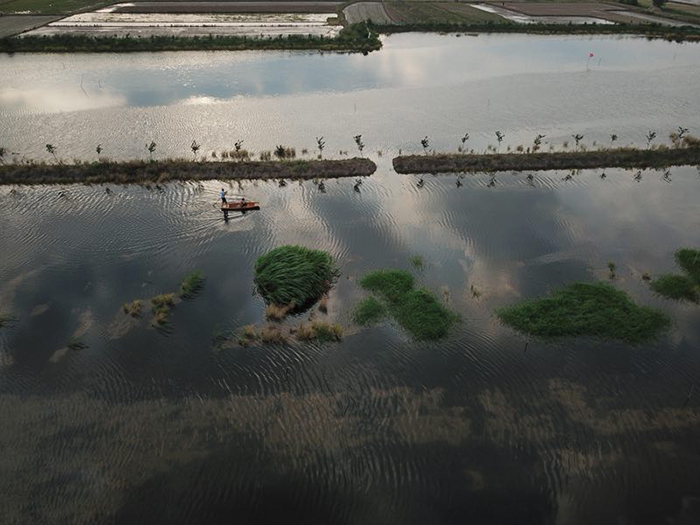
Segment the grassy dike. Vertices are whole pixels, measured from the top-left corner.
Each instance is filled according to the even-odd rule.
[[[392,24],[380,25],[368,23],[369,29],[381,34],[389,34],[405,32],[473,33],[520,33],[550,35],[628,35],[641,36],[652,39],[663,39],[680,42],[684,41],[693,42],[700,41],[700,29],[692,26],[684,26],[678,27],[655,24],[550,24],[541,23],[522,24],[506,21],[501,22],[487,21],[472,23],[425,22],[402,24]]]
[[[108,183],[125,184],[160,183],[172,181],[210,180],[281,179],[307,179],[369,176],[375,172],[376,164],[365,157],[339,160],[300,160],[221,162],[197,162],[182,160],[111,162],[101,162],[70,164],[23,163],[0,165],[0,184],[19,184],[23,185],[42,184],[90,183]]]
[[[365,23],[359,23],[342,29],[338,36],[330,38],[325,36],[303,35],[293,35],[270,38],[252,38],[245,36],[217,35],[202,36],[175,36],[127,37],[79,35],[59,35],[8,37],[0,39],[0,52],[9,53],[25,52],[52,53],[146,52],[165,51],[271,50],[310,50],[366,53],[380,49],[382,45],[377,33],[369,29]]]
[[[700,147],[695,147],[643,149],[625,148],[585,151],[537,153],[453,154],[418,155],[400,156],[393,159],[393,167],[397,173],[405,174],[508,171],[613,168],[659,168],[680,165],[700,165]]]

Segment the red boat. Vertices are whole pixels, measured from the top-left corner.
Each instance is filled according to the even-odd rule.
[[[242,201],[238,200],[221,204],[221,211],[242,211],[259,210],[260,206],[259,202],[255,201]]]

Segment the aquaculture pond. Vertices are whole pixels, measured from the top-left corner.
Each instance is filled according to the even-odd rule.
[[[50,134],[61,158],[94,157],[95,142],[110,144],[124,156],[146,156],[151,129],[160,154],[188,155],[192,138],[212,149],[230,148],[240,138],[253,150],[281,143],[313,149],[317,135],[329,141],[324,157],[355,147],[352,136],[362,132],[367,155],[380,165],[375,175],[359,180],[174,183],[147,186],[72,185],[0,187],[0,448],[3,452],[0,509],[2,523],[248,523],[477,524],[696,523],[700,515],[700,304],[663,298],[650,288],[657,276],[681,273],[673,254],[681,247],[700,248],[698,168],[444,175],[398,175],[391,170],[391,154],[404,144],[417,152],[425,134],[438,149],[456,148],[465,131],[485,148],[492,128],[530,142],[538,131],[562,141],[579,132],[587,143],[614,132],[642,144],[649,127],[659,130],[659,141],[679,125],[700,126],[700,102],[690,81],[700,78],[700,58],[695,47],[641,40],[401,35],[387,39],[385,50],[367,57],[305,54],[159,54],[149,65],[143,56],[80,56],[84,70],[93,60],[104,86],[119,81],[129,101],[112,107],[66,108],[70,97],[43,98],[52,108],[16,102],[22,95],[76,77],[76,70],[55,65],[78,57],[3,57],[0,61],[14,72],[2,80],[0,146],[38,158]],[[495,311],[580,283],[602,281],[626,293],[635,304],[661,311],[672,324],[655,339],[637,344],[581,337],[549,340],[525,335],[499,321]],[[329,253],[339,273],[324,301],[279,322],[266,320],[266,304],[254,285],[257,258],[283,245],[299,245]],[[409,271],[415,290],[426,289],[454,319],[443,338],[418,340],[379,301],[360,319],[357,305],[385,298],[360,283],[379,268]],[[275,60],[280,88],[256,93],[242,76],[224,101],[191,106],[183,101],[213,96],[202,71],[219,71],[221,83],[238,67],[270,84]],[[342,327],[342,336],[316,340],[246,341],[246,331],[315,322]],[[218,207],[220,188],[259,202],[262,210],[224,219]],[[512,70],[493,73],[494,63],[469,54],[475,45],[499,53]],[[292,83],[293,62],[329,73]],[[330,85],[352,65],[363,64],[352,88]],[[585,70],[588,49],[608,49],[611,64],[594,64]],[[538,45],[529,73],[510,55]],[[445,82],[420,70],[445,61]],[[447,67],[460,49],[475,62]],[[86,71],[83,85],[94,103],[97,98]],[[599,86],[588,94],[574,79]],[[576,64],[559,58],[574,48]],[[25,74],[24,89],[8,88]],[[397,75],[371,76],[384,68]]]

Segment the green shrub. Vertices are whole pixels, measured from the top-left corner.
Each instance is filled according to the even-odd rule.
[[[630,343],[638,343],[651,339],[670,326],[670,319],[662,313],[647,307],[639,306],[632,302],[626,294],[605,283],[574,283],[545,297],[526,301],[514,306],[499,309],[496,313],[501,320],[518,330],[535,336],[546,337],[591,336],[620,340]]]
[[[338,273],[330,255],[324,252],[303,247],[287,245],[277,248],[258,258],[255,264],[255,283],[259,292],[268,304],[285,305],[291,305],[296,309],[304,308],[317,301],[331,286]]]

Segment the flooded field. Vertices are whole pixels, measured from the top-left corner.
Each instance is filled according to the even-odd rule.
[[[326,158],[354,148],[353,136],[360,132],[379,171],[368,179],[315,182],[246,182],[225,188],[260,202],[261,210],[224,221],[217,207],[221,183],[115,186],[0,187],[0,315],[0,447],[4,451],[0,514],[6,523],[378,523],[576,524],[597,523],[696,523],[700,518],[700,305],[666,300],[652,293],[642,277],[675,271],[673,252],[681,246],[700,246],[697,209],[700,173],[696,167],[641,171],[607,170],[458,176],[396,175],[389,159],[400,150],[419,153],[424,135],[435,149],[455,151],[466,131],[474,149],[495,143],[494,130],[505,133],[504,147],[531,142],[537,132],[558,145],[580,132],[586,144],[605,143],[614,132],[622,143],[644,144],[648,129],[659,130],[659,142],[681,124],[698,133],[700,57],[695,46],[631,39],[398,35],[387,39],[383,51],[366,56],[301,53],[191,53],[169,55],[1,56],[0,145],[9,149],[4,161],[25,157],[52,160],[44,145],[52,142],[60,159],[94,159],[98,142],[110,158],[147,158],[146,142],[155,140],[157,156],[187,156],[193,138],[202,144],[202,153],[231,148],[237,139],[254,151],[285,144],[313,152],[317,136],[327,138]],[[674,326],[656,341],[634,346],[583,338],[548,342],[527,338],[500,324],[493,310],[579,280],[603,280],[670,316]],[[255,258],[288,242],[330,252],[341,273],[329,295],[326,314],[314,307],[289,322],[315,317],[341,324],[342,342],[239,346],[236,335],[246,324],[264,324],[265,304],[252,285]],[[417,343],[392,321],[365,329],[352,323],[351,309],[365,296],[357,281],[368,271],[388,267],[407,269],[461,319],[441,342]],[[122,310],[125,303],[177,290],[184,275],[199,269],[207,279],[199,296],[177,303],[165,330],[150,327],[148,317],[132,318]],[[610,280],[609,262],[618,269]]]

